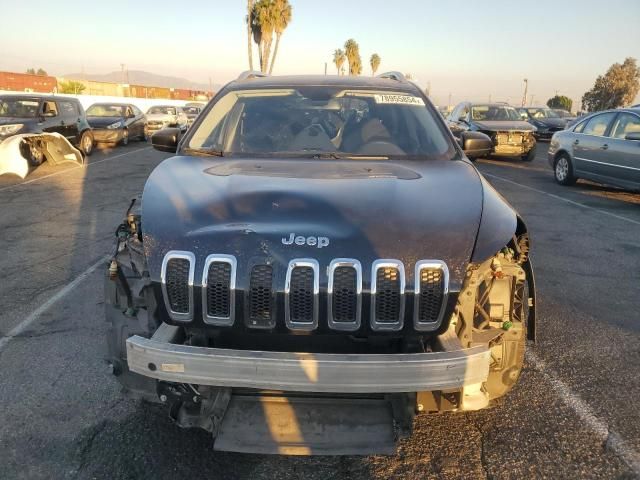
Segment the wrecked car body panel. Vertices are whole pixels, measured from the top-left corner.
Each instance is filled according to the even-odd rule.
[[[31,155],[34,149],[39,149],[47,160],[54,165],[65,163],[74,163],[78,165],[84,165],[84,159],[81,152],[70,143],[63,135],[56,133],[41,133],[39,134],[22,134],[11,136],[0,143],[0,174],[14,174],[24,179],[28,175],[31,162]]]

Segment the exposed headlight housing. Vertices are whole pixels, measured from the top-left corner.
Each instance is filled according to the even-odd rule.
[[[15,134],[23,128],[24,124],[10,124],[8,125],[0,125],[0,136],[6,136]]]
[[[116,129],[121,127],[123,122],[119,121],[117,122],[116,122],[107,126],[106,128],[109,129]]]

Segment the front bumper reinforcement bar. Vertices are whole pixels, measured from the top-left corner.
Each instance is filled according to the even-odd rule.
[[[128,365],[130,370],[144,376],[171,382],[213,386],[301,392],[370,393],[412,392],[456,389],[485,382],[489,373],[490,353],[486,347],[482,346],[459,350],[409,354],[319,354],[239,350],[188,346],[171,343],[178,328],[163,324],[150,340],[136,335],[126,341]]]

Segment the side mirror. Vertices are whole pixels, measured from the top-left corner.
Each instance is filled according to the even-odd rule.
[[[473,131],[462,132],[461,137],[462,147],[466,156],[471,159],[482,157],[491,153],[493,149],[493,142],[490,137],[482,133]]]
[[[158,131],[152,135],[151,140],[153,148],[159,151],[171,153],[176,153],[180,137],[180,128],[171,128],[167,127]]]
[[[625,140],[640,141],[640,132],[633,132],[629,133],[625,136]]]

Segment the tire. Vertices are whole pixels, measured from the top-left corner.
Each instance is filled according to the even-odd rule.
[[[527,154],[521,157],[522,161],[531,162],[535,159],[537,149],[537,145],[534,145],[532,149],[527,152]]]
[[[93,134],[89,131],[85,131],[81,136],[79,147],[84,156],[89,156],[93,153],[94,141]]]
[[[123,136],[121,140],[120,139],[120,144],[123,146],[127,146],[129,142],[129,134],[128,129],[125,128],[123,131]]]
[[[145,126],[143,130],[143,134],[139,137],[139,140],[144,142],[148,142],[149,138],[148,132],[146,126]]]
[[[562,153],[555,158],[554,165],[554,177],[557,183],[566,186],[572,185],[576,183],[577,179],[573,172],[573,168],[572,163],[570,157],[566,153]]]
[[[29,162],[30,166],[35,167],[39,166],[43,163],[46,158],[41,145],[39,144],[31,144],[29,148]]]

